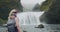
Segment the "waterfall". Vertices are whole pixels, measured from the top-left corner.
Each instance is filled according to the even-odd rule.
[[[41,24],[39,19],[40,17],[44,12],[45,11],[41,12],[26,12],[18,13],[17,16],[19,19],[19,23],[22,25],[36,25]]]
[[[33,10],[34,6],[38,3],[40,5],[41,5],[43,1],[46,1],[44,0],[21,0],[21,3],[23,7],[23,12],[22,13],[18,13],[17,16],[19,19],[19,24],[24,25],[36,25],[40,24],[40,23],[39,19],[40,17],[44,12],[45,11],[41,12],[33,12]]]

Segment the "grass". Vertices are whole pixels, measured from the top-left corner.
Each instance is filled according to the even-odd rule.
[[[4,24],[8,21],[6,20],[4,20],[0,18],[0,24]]]

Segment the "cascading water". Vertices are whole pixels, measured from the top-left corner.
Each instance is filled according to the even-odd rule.
[[[44,29],[36,28],[34,27],[36,27],[40,24],[44,24],[46,23],[42,23],[39,21],[39,17],[44,13],[44,11],[42,12],[38,11],[40,12],[35,11],[37,12],[33,12],[33,10],[34,6],[38,3],[40,5],[41,5],[43,1],[46,1],[44,0],[21,0],[21,3],[23,7],[23,12],[22,13],[18,13],[17,16],[19,19],[19,25],[21,25],[21,27],[22,31],[31,32],[53,32],[55,28],[56,30],[57,26],[59,28],[59,25],[49,24],[44,25],[45,28]],[[60,30],[59,30],[59,31],[60,31]]]
[[[37,25],[41,24],[39,20],[39,18],[44,12],[45,11],[42,12],[38,11],[40,12],[35,12],[33,11],[34,7],[38,2],[39,5],[44,1],[46,0],[40,0],[42,1],[38,0],[39,1],[35,0],[21,0],[21,3],[23,7],[23,12],[22,13],[18,13],[17,16],[19,19],[19,25],[21,25],[21,29],[22,31],[20,32],[24,31],[29,32],[38,32],[35,30],[39,30],[34,28],[34,27],[39,26]],[[40,32],[40,31],[41,30],[37,31]],[[40,4],[40,2],[41,2],[41,3]]]
[[[17,17],[19,17],[20,24],[27,25],[36,25],[40,24],[39,17],[45,12],[22,12],[24,13],[19,13],[18,12]]]
[[[41,12],[40,11],[38,12],[33,12],[33,10],[34,6],[38,3],[40,5],[41,5],[43,1],[46,1],[44,0],[37,0],[39,1],[35,0],[21,0],[21,3],[23,7],[23,12],[22,13],[18,13],[17,16],[19,18],[20,24],[22,24],[26,25],[24,24],[29,25],[27,24],[33,25],[31,24],[35,25],[36,23],[36,25],[40,23],[39,18],[44,12],[45,11]]]

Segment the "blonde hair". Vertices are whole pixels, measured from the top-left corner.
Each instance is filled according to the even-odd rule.
[[[16,11],[16,9],[12,9],[14,10],[11,10],[9,14],[8,19],[10,19],[11,14]]]

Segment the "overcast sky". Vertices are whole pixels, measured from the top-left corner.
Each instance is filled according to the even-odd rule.
[[[28,9],[32,9],[32,7],[35,7],[33,6],[37,4],[35,3],[39,3],[40,4],[46,0],[21,0],[21,3],[24,8]]]
[[[30,4],[37,3],[41,3],[46,0],[21,0],[21,3],[26,4]]]

